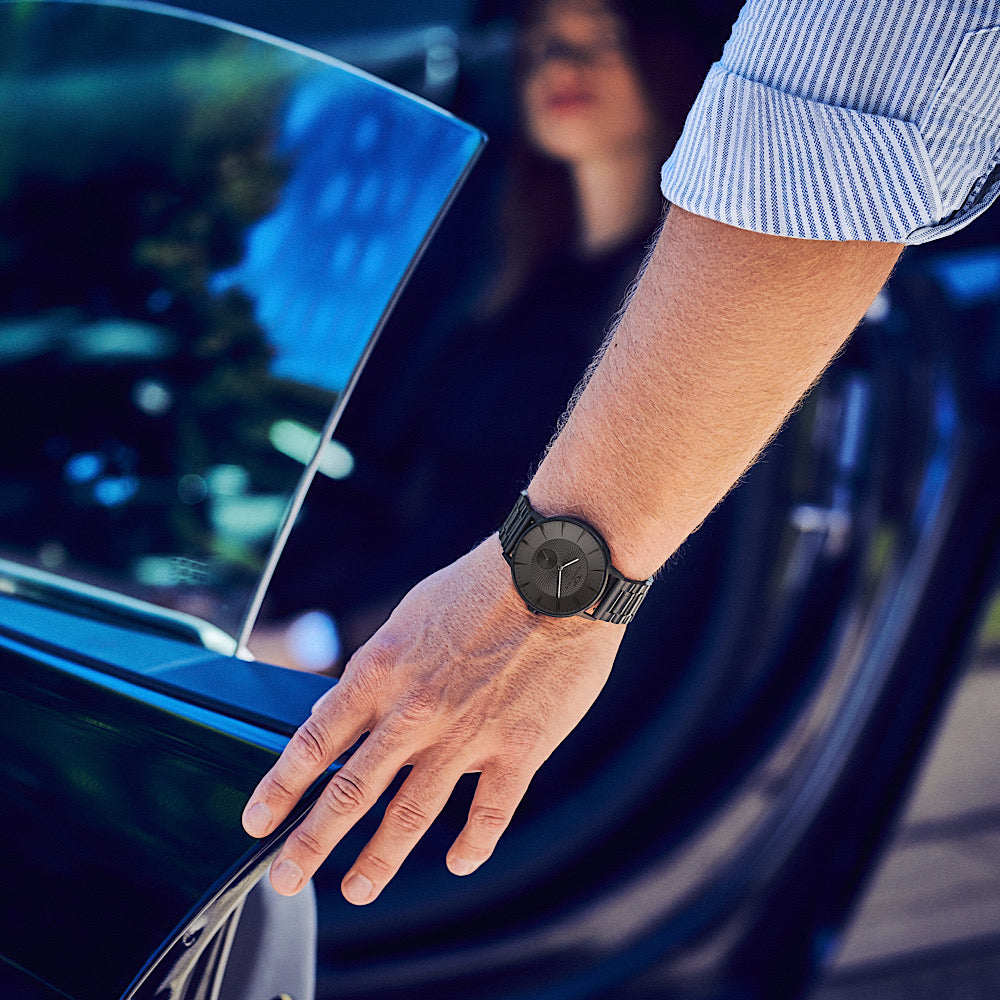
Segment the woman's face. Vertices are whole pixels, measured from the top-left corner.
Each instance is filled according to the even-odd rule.
[[[544,154],[572,165],[591,159],[648,149],[655,131],[655,117],[637,73],[624,46],[624,24],[598,0],[548,0],[540,19],[526,30],[522,41],[525,69],[521,91],[523,114],[529,140]]]

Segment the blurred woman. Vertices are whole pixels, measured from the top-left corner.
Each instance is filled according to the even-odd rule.
[[[499,223],[504,245],[503,264],[487,306],[496,309],[510,304],[539,267],[558,255],[579,260],[604,256],[625,244],[649,237],[661,207],[657,174],[677,135],[703,69],[693,43],[642,4],[602,0],[541,0],[525,6],[520,21],[518,55],[515,71],[521,127],[513,145],[507,189]]]

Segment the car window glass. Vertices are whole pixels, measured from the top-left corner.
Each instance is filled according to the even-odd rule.
[[[107,590],[206,622],[235,637],[251,614],[274,547],[312,470],[334,478],[349,473],[350,455],[325,443],[381,322],[435,223],[484,141],[480,133],[449,115],[322,56],[219,22],[151,5],[0,1],[0,586],[43,593],[48,574],[75,581],[91,596]]]

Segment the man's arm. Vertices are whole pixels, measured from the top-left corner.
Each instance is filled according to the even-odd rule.
[[[627,576],[640,580],[658,569],[737,481],[848,338],[891,271],[903,248],[898,244],[801,240],[761,235],[702,218],[673,207],[638,286],[597,369],[528,489],[533,504],[540,510],[573,513],[596,525],[610,544],[613,563]]]
[[[655,572],[736,481],[841,347],[888,276],[902,249],[899,244],[808,242],[744,231],[673,209],[613,338],[528,490],[532,505],[542,513],[576,514],[596,526],[608,541],[615,566],[638,580]],[[271,870],[278,891],[295,893],[406,763],[413,768],[387,809],[378,829],[344,878],[343,891],[350,902],[369,903],[388,882],[466,772],[482,772],[468,820],[447,856],[454,874],[469,874],[489,857],[538,767],[586,713],[608,676],[624,627],[580,618],[556,619],[532,615],[515,592],[495,534],[470,553],[413,588],[381,630],[352,658],[340,683],[322,699],[248,802],[244,825],[255,837],[270,833],[314,780],[365,732],[368,738],[332,779],[309,815],[289,837]]]

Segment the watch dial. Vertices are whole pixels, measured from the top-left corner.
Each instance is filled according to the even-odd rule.
[[[555,518],[537,523],[525,533],[512,552],[512,571],[515,584],[525,600],[534,609],[552,616],[570,616],[587,608],[595,602],[605,586],[609,561],[608,554],[603,544],[586,525],[571,519]]]

